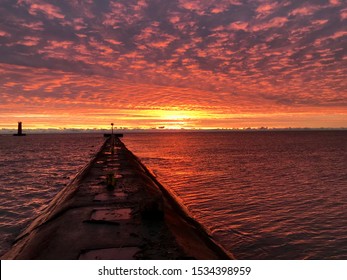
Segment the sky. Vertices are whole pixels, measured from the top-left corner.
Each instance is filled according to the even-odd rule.
[[[183,128],[308,127],[347,127],[347,0],[286,0],[280,1],[254,0],[89,0],[0,0],[0,129],[16,128],[18,121],[23,121],[23,128],[100,128],[109,127],[112,121],[116,127],[141,128]]]

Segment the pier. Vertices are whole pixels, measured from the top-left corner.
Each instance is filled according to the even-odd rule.
[[[126,147],[119,138],[113,135],[107,138],[97,154],[76,176],[68,185],[61,190],[39,216],[18,236],[10,250],[3,255],[1,259],[37,259],[44,260],[49,259],[70,260],[79,259],[83,260],[88,259],[122,259],[126,260],[137,259],[167,259],[233,259],[232,254],[223,249],[211,236],[210,232],[194,220],[168,189],[161,185],[141,161],[130,151]]]

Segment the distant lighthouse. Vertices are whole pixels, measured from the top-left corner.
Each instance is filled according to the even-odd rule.
[[[22,122],[18,122],[18,133],[17,134],[13,134],[13,136],[26,136],[26,134],[23,134],[22,131]]]

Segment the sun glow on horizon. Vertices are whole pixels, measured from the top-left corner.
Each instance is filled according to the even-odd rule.
[[[0,63],[0,128],[15,128],[17,121],[22,121],[25,128],[75,128],[106,128],[111,121],[121,128],[157,128],[170,129],[276,127],[347,127],[346,54],[347,37],[346,26],[346,1],[275,1],[270,5],[264,3],[269,1],[236,1],[222,0],[200,1],[184,0],[174,1],[167,6],[167,0],[145,1],[107,0],[98,9],[96,1],[56,1],[40,0],[40,11],[34,1],[17,1],[3,5],[2,18],[4,23],[0,27],[0,51],[2,55]]]
[[[333,114],[327,112],[324,116],[324,122],[320,117],[313,113],[306,113],[298,112],[289,114],[287,113],[262,113],[234,114],[226,112],[213,110],[189,110],[186,108],[171,107],[166,107],[162,109],[136,110],[105,110],[105,114],[102,111],[83,113],[76,112],[72,113],[65,112],[64,114],[55,113],[45,114],[42,113],[36,114],[31,113],[11,114],[12,123],[5,122],[9,116],[0,116],[0,127],[4,129],[10,129],[15,130],[19,121],[23,122],[23,128],[36,130],[45,129],[63,130],[74,129],[90,130],[109,129],[109,124],[114,123],[116,129],[162,129],[166,130],[193,129],[233,129],[256,128],[266,127],[270,128],[307,127],[317,128],[326,127],[336,127],[341,128],[346,126],[337,126],[335,123],[344,118],[345,114],[337,112]]]

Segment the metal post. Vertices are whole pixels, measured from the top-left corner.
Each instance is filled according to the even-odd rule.
[[[114,153],[114,149],[115,141],[114,137],[113,130],[114,123],[111,123],[112,130],[111,137],[111,152],[112,156]]]

